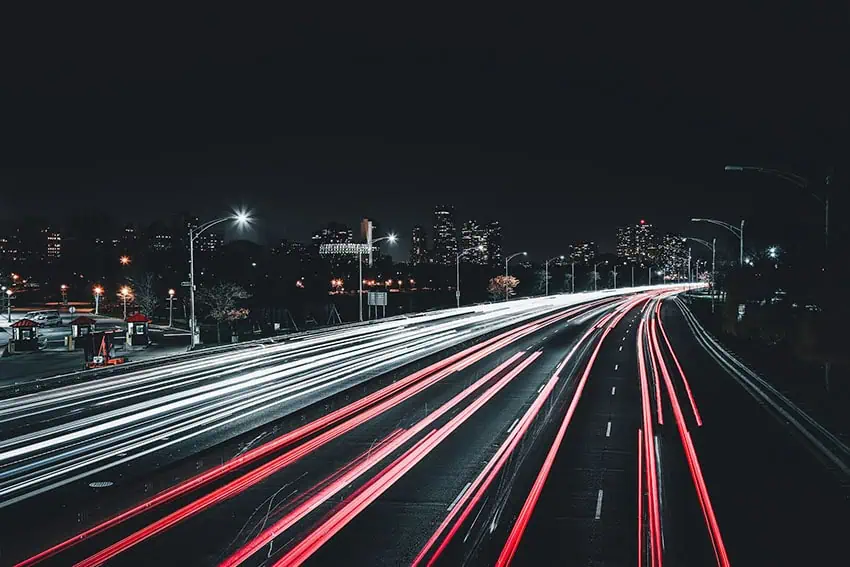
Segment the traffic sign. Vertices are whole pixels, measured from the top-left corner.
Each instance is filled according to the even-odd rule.
[[[181,282],[181,286],[186,287],[188,287],[192,284],[188,281],[183,281],[185,282]]]
[[[74,314],[76,312],[76,308],[74,306],[70,306],[72,307],[69,307],[69,312],[70,314]]]

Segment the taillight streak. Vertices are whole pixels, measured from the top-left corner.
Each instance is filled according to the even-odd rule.
[[[688,380],[674,351],[664,328],[660,313],[661,303],[659,300],[656,310],[656,316],[658,327],[661,332],[662,337],[672,358],[684,385],[697,424],[700,428],[703,423],[695,402]]]
[[[452,433],[465,422],[541,355],[543,351],[537,351],[525,359],[429,437],[419,443],[420,450],[401,457],[378,473],[372,480],[368,488],[345,500],[331,517],[315,528],[277,562],[274,567],[300,564],[304,561],[403,476]],[[275,538],[294,522],[287,517],[269,528],[248,544],[222,563],[220,567],[231,567],[239,564]],[[424,419],[399,438],[410,437],[421,432],[455,405],[454,399]],[[474,384],[479,386],[493,378],[489,375]],[[500,367],[499,373],[505,368]]]
[[[412,563],[414,566],[419,565],[454,518],[457,517],[450,530],[432,556],[427,565],[431,566],[443,552],[508,460],[558,382],[562,370],[585,340],[597,329],[593,326],[580,338],[558,367],[532,404],[485,467],[454,505],[450,512],[424,546]]]
[[[663,559],[662,554],[660,529],[660,510],[658,496],[658,483],[653,440],[651,407],[649,397],[649,387],[646,369],[644,348],[643,347],[646,322],[642,317],[638,327],[637,342],[637,352],[640,383],[644,442],[643,446],[647,478],[648,518],[650,536],[648,545],[650,553],[651,565],[655,567],[661,567]]]
[[[708,528],[718,565],[728,567],[729,563],[728,557],[708,493],[696,452],[683,415],[671,378],[661,359],[662,373],[671,402],[678,429],[703,514]],[[660,359],[661,352],[657,336],[653,334],[651,343]]]
[[[609,316],[605,321],[610,321],[598,341],[588,361],[564,418],[529,494],[515,522],[506,542],[496,563],[496,567],[504,567],[512,561],[544,486],[568,427],[570,423],[598,354],[605,339],[611,331],[633,307],[649,299],[650,294],[639,296],[626,302],[621,311],[612,320]]]

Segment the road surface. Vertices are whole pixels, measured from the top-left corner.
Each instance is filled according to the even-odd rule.
[[[848,449],[738,361],[701,328],[675,290],[658,289],[618,296],[592,296],[580,304],[552,299],[406,323],[392,322],[265,347],[266,352],[226,352],[164,367],[9,400],[0,404],[0,515],[5,527],[0,544],[5,563],[56,565],[403,565],[662,565],[835,564],[848,521],[847,478]]]

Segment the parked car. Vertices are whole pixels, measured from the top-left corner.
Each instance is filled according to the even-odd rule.
[[[61,317],[58,310],[42,310],[29,312],[24,317],[37,323],[40,327],[47,326],[56,326],[61,324]]]

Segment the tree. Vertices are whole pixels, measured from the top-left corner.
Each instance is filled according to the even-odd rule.
[[[139,312],[151,319],[160,303],[155,284],[156,276],[152,273],[145,273],[139,278],[129,280],[133,283],[133,292]]]
[[[594,283],[600,280],[601,276],[597,270],[592,270],[588,275],[588,289],[594,289]]]
[[[564,278],[563,289],[564,292],[569,292],[572,290],[573,274],[571,273],[566,273]]]
[[[505,297],[515,295],[517,286],[519,285],[519,281],[517,277],[500,275],[493,278],[489,281],[487,290],[493,300],[495,301]]]
[[[204,287],[199,288],[197,295],[198,301],[209,309],[209,315],[216,321],[217,339],[221,344],[221,323],[234,321],[246,318],[249,310],[237,307],[237,301],[250,297],[246,290],[237,284],[225,282],[216,285],[210,288]]]
[[[547,275],[546,270],[539,270],[535,272],[534,288],[533,293],[537,294],[541,294],[545,293],[546,287]],[[551,282],[552,277],[551,272],[548,276],[548,278]]]

